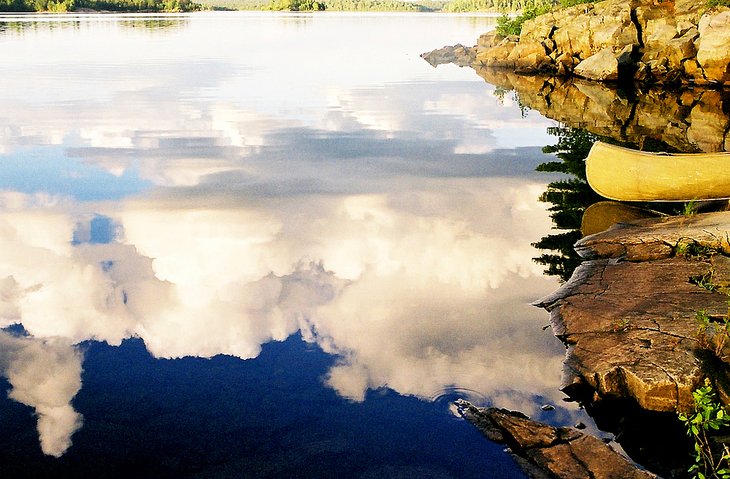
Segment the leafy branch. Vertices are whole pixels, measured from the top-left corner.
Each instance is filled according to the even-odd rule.
[[[693,391],[694,405],[694,411],[688,414],[679,413],[678,417],[686,425],[688,435],[694,439],[695,462],[688,470],[694,479],[730,479],[730,451],[726,444],[721,444],[721,450],[716,452],[717,446],[713,446],[710,435],[712,431],[717,431],[730,425],[730,416],[723,406],[718,402],[710,381],[706,379],[705,385]]]

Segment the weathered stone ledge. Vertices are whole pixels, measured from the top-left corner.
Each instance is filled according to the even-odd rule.
[[[576,243],[575,248],[580,256],[587,259],[604,258],[620,258],[627,261],[644,261],[672,257],[678,247],[694,247],[705,248],[730,256],[730,233],[728,229],[730,222],[730,211],[702,214],[688,216],[675,216],[658,219],[640,219],[627,224],[618,224],[606,231],[582,239]]]
[[[587,259],[559,290],[535,303],[550,312],[553,331],[568,347],[564,368],[563,389],[569,394],[588,388],[594,392],[593,402],[609,398],[631,398],[646,410],[669,412],[690,407],[692,403],[691,393],[711,372],[722,395],[726,399],[724,352],[713,352],[698,334],[699,324],[696,318],[698,311],[704,311],[712,318],[722,319],[728,315],[728,297],[726,293],[730,284],[730,244],[730,212],[697,214],[691,217],[675,217],[633,221],[585,238],[576,245],[578,252]]]
[[[526,473],[535,479],[573,479],[582,478],[605,479],[657,479],[654,474],[641,470],[599,439],[573,428],[553,427],[533,421],[520,413],[497,408],[477,408],[463,400],[456,404],[463,416],[473,424],[490,440],[509,446],[511,454]]]

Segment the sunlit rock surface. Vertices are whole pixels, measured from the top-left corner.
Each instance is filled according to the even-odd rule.
[[[730,11],[726,11],[714,16],[707,15],[703,16],[699,23],[699,33],[697,59],[703,71],[706,78],[711,81],[721,82],[725,84],[730,83],[730,62],[729,58],[730,54]]]
[[[607,479],[648,479],[658,477],[636,467],[598,438],[583,433],[577,429],[564,427],[558,428],[535,422],[520,413],[494,408],[477,408],[463,401],[459,405],[461,413],[485,435],[491,440],[508,445],[517,462],[532,478],[543,479],[555,478],[564,479],[586,478]]]
[[[607,0],[591,4],[583,4],[547,13],[524,23],[520,36],[503,38],[491,33],[488,38],[481,38],[473,48],[473,67],[497,67],[525,73],[547,72],[561,76],[575,75],[598,81],[635,80],[648,83],[730,84],[730,11],[725,7],[708,9],[700,2],[680,0],[662,2]],[[605,73],[609,61],[620,57],[618,67],[613,64],[610,73]],[[585,61],[590,61],[590,71],[586,70]],[[596,74],[596,65],[602,65]]]
[[[618,57],[610,48],[605,48],[597,53],[588,57],[577,65],[574,70],[577,75],[584,78],[601,81],[614,80],[618,80],[621,66],[627,63],[627,59],[630,54],[630,46],[628,51],[618,53]]]
[[[679,244],[695,243],[730,256],[730,247],[727,234],[730,227],[730,211],[713,213],[639,220],[626,224],[619,224],[608,230],[582,239],[576,245],[576,249],[581,256],[587,259],[610,258],[620,258],[626,261],[638,262],[666,258],[672,255]]]
[[[709,373],[722,380],[726,366],[718,366],[718,359],[725,359],[725,349],[712,340],[706,341],[699,334],[698,311],[705,311],[710,318],[724,318],[728,312],[727,286],[730,282],[730,264],[728,238],[730,230],[730,211],[684,217],[638,220],[583,239],[576,246],[579,253],[588,260],[575,271],[571,280],[554,293],[535,303],[550,311],[553,331],[568,346],[563,383],[564,390],[570,394],[589,389],[595,391],[594,401],[615,397],[633,398],[642,408],[657,411],[672,411],[689,407],[692,403],[691,393]]]

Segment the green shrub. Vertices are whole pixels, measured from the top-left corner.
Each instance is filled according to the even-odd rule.
[[[497,23],[496,32],[500,35],[504,36],[513,35],[518,35],[521,33],[522,27],[525,21],[533,19],[540,15],[549,12],[552,8],[552,3],[544,3],[537,5],[533,4],[524,8],[521,14],[513,18],[512,18],[505,13],[497,19]]]
[[[686,425],[688,435],[694,439],[694,453],[695,463],[690,467],[689,471],[694,479],[730,479],[730,452],[727,446],[723,444],[721,452],[713,450],[713,444],[710,439],[710,433],[726,428],[730,425],[730,415],[718,400],[709,380],[705,380],[705,385],[692,392],[695,405],[693,411],[687,414],[679,413],[678,417]]]
[[[696,319],[698,323],[698,328],[696,336],[699,347],[712,353],[721,360],[726,360],[725,347],[730,342],[730,319],[727,314],[721,316],[708,314],[705,310],[701,310],[696,313]],[[716,290],[718,286],[711,283],[704,288],[712,291]],[[730,303],[728,306],[728,312],[730,315]]]
[[[570,7],[576,5],[590,3],[594,3],[598,0],[560,0],[560,5],[563,9],[564,8]]]

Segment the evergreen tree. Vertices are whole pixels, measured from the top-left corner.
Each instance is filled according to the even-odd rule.
[[[573,246],[582,236],[580,231],[583,214],[586,208],[602,198],[591,189],[586,180],[585,160],[591,147],[598,137],[584,130],[561,126],[548,129],[548,133],[559,138],[557,144],[544,147],[542,152],[554,154],[561,161],[550,161],[538,165],[536,171],[565,173],[569,178],[550,182],[546,191],[540,196],[540,201],[553,204],[548,209],[556,229],[563,231],[544,237],[532,245],[537,249],[553,251],[554,253],[541,255],[533,259],[536,263],[546,266],[545,274],[556,275],[563,281],[567,281],[581,261]]]

